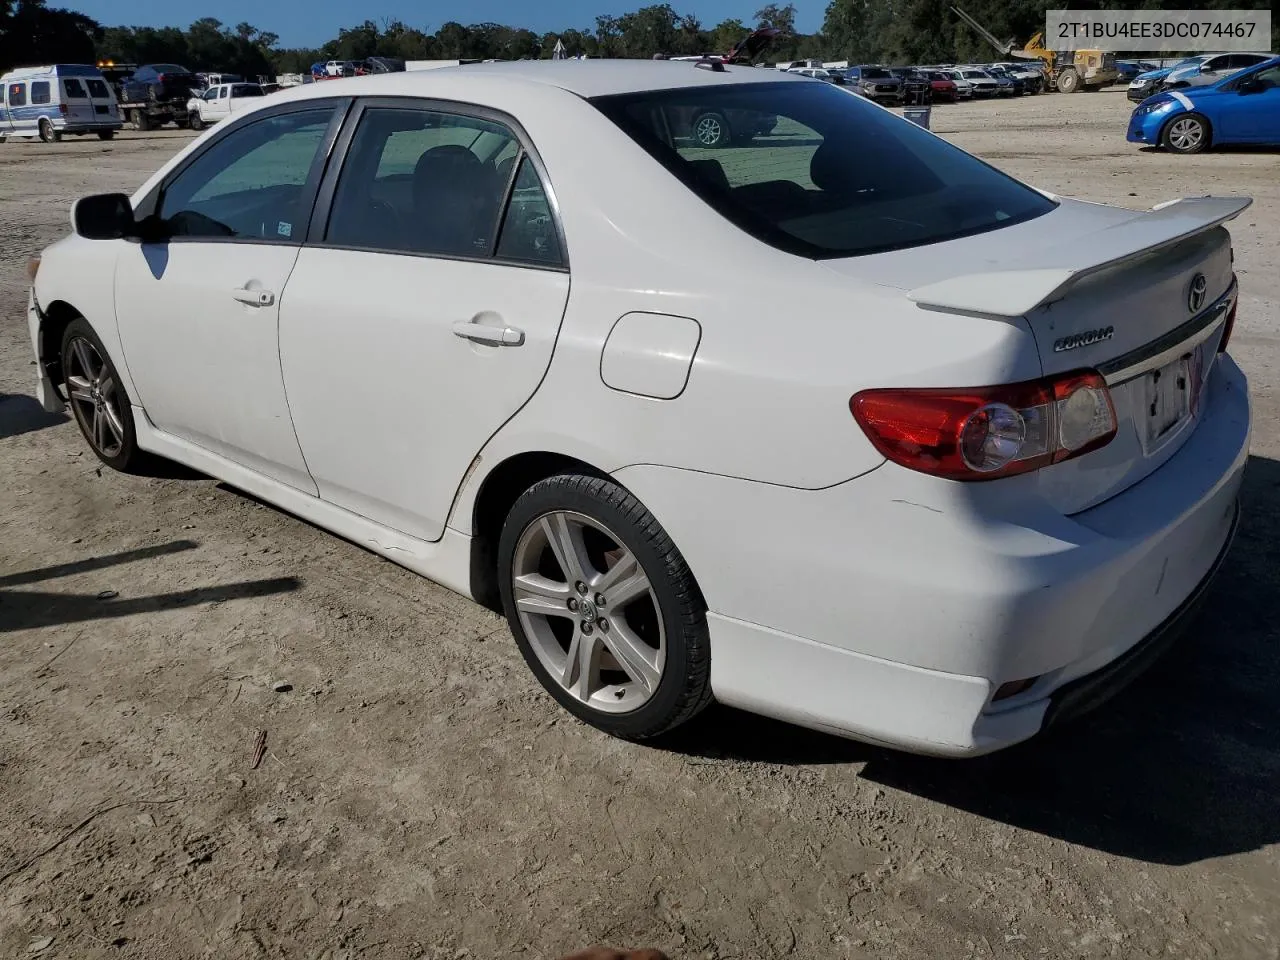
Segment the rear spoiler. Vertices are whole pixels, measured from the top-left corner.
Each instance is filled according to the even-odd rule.
[[[1178,243],[1235,218],[1254,202],[1249,197],[1202,197],[1170,201],[1082,239],[1060,255],[1034,254],[1003,270],[959,276],[908,291],[907,297],[925,308],[964,313],[1013,317],[1026,315],[1043,304],[1060,298],[1069,287],[1087,276]]]

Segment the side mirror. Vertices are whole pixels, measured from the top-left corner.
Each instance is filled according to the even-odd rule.
[[[1247,94],[1256,93],[1262,90],[1263,86],[1256,76],[1250,76],[1239,81],[1237,88],[1237,92],[1242,95]]]
[[[1199,73],[1209,73],[1216,72],[1217,67],[1207,62],[1202,64],[1199,69]]]
[[[73,229],[78,236],[92,240],[113,240],[126,238],[136,233],[136,222],[129,197],[123,194],[101,194],[83,197],[73,205],[71,217]]]

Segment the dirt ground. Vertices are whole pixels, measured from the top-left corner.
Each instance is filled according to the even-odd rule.
[[[100,470],[70,421],[38,412],[25,325],[24,257],[66,231],[69,202],[88,191],[131,190],[186,141],[178,132],[0,147],[0,957],[74,958],[548,958],[595,941],[662,947],[675,958],[1280,957],[1280,589],[1280,371],[1280,152],[1236,151],[1180,159],[1125,144],[1126,98],[1112,92],[936,107],[934,129],[1016,175],[1063,193],[1139,207],[1182,195],[1251,193],[1258,201],[1233,227],[1243,298],[1233,351],[1251,377],[1257,413],[1242,532],[1195,633],[1119,700],[1064,732],[980,762],[924,761],[715,708],[677,738],[645,748],[611,740],[566,717],[534,683],[500,619],[443,589],[213,481],[183,472],[142,479]],[[258,730],[268,731],[263,765],[249,769]]]

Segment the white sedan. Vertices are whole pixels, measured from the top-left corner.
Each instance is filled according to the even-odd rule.
[[[976,755],[1020,741],[1105,697],[1152,658],[1186,620],[1231,543],[1251,423],[1245,377],[1225,352],[1238,300],[1227,222],[1249,201],[1203,197],[1136,212],[1043,194],[858,97],[781,72],[710,63],[589,61],[479,65],[307,86],[265,100],[196,140],[133,194],[83,198],[72,211],[74,231],[37,260],[29,317],[45,408],[70,406],[93,451],[108,465],[128,471],[147,454],[180,460],[505,613],[529,668],[563,707],[605,731],[637,740],[686,722],[714,700],[824,730],[934,755]],[[715,147],[700,146],[692,131],[710,115],[732,132]]]

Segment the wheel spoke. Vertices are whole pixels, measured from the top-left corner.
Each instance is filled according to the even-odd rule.
[[[571,521],[563,513],[558,513],[541,519],[541,523],[549,545],[568,582],[589,582],[589,572],[593,569],[587,558],[585,546],[582,541],[582,528]]]
[[[122,444],[124,441],[124,431],[123,424],[117,412],[110,403],[104,403],[102,410],[106,424],[117,442]]]
[[[661,672],[658,662],[659,653],[651,648],[640,639],[621,618],[611,621],[610,630],[604,636],[604,642],[619,664],[632,680],[638,683],[650,694],[655,690],[661,678]]]
[[[74,350],[76,357],[80,364],[84,377],[90,380],[96,378],[97,372],[94,367],[88,345],[86,341],[82,339],[78,339],[74,341]]]
[[[106,442],[106,436],[105,419],[100,408],[95,407],[93,415],[93,419],[92,430],[94,443],[100,451],[105,450]]]
[[[600,660],[603,647],[598,634],[584,635],[580,630],[576,630],[569,649],[562,678],[563,687],[584,703],[589,700],[592,692],[599,687]]]
[[[649,593],[649,582],[634,554],[624,549],[623,555],[598,581],[593,588],[606,595],[610,608],[618,609]]]
[[[517,609],[523,612],[536,615],[572,618],[574,614],[567,608],[567,603],[572,593],[572,587],[566,583],[559,583],[535,573],[518,576],[514,579],[513,590]]]
[[[71,397],[77,400],[92,402],[91,386],[87,378],[81,376],[71,375],[67,377],[67,383]]]

